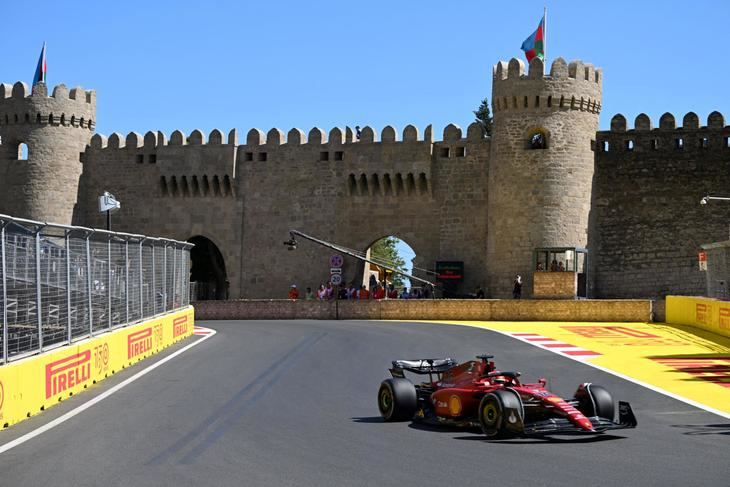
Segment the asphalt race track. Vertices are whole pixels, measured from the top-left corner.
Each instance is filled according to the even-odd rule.
[[[0,486],[203,486],[207,485],[336,486],[563,485],[730,486],[728,463],[729,421],[589,367],[491,331],[455,326],[346,321],[198,322],[217,330],[217,334],[52,430],[0,455]],[[461,361],[480,353],[495,353],[499,369],[521,371],[526,382],[545,375],[551,390],[570,396],[580,382],[589,381],[605,386],[618,399],[630,400],[639,421],[639,428],[596,437],[487,441],[477,432],[429,429],[405,423],[384,423],[378,415],[376,393],[392,359],[449,356]],[[0,434],[1,445],[48,422],[106,390],[197,337],[118,374],[94,388]]]

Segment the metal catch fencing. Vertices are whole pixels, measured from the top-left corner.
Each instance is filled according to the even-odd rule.
[[[0,215],[0,341],[2,345],[0,364],[76,341],[96,334],[182,308],[189,304],[190,250],[194,244],[169,239],[46,223]]]

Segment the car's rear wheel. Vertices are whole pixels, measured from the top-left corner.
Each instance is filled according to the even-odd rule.
[[[409,380],[400,378],[385,379],[381,384],[378,394],[378,407],[381,415],[385,421],[402,421],[412,419],[417,409],[417,395],[415,387]]]
[[[587,417],[597,416],[605,419],[613,420],[615,411],[613,398],[609,392],[601,386],[589,383],[580,386],[575,396],[578,401],[578,405],[577,409]]]

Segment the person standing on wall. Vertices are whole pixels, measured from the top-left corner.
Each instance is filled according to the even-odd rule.
[[[522,279],[520,275],[516,275],[516,277],[514,281],[513,290],[513,298],[516,299],[521,299],[522,285]]]

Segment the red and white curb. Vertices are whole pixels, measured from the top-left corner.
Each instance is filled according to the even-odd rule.
[[[195,326],[194,327],[193,335],[206,336],[211,335],[216,333],[215,330],[203,327]]]
[[[509,336],[538,347],[581,361],[602,355],[599,353],[595,352],[570,344],[534,333],[508,332]]]

